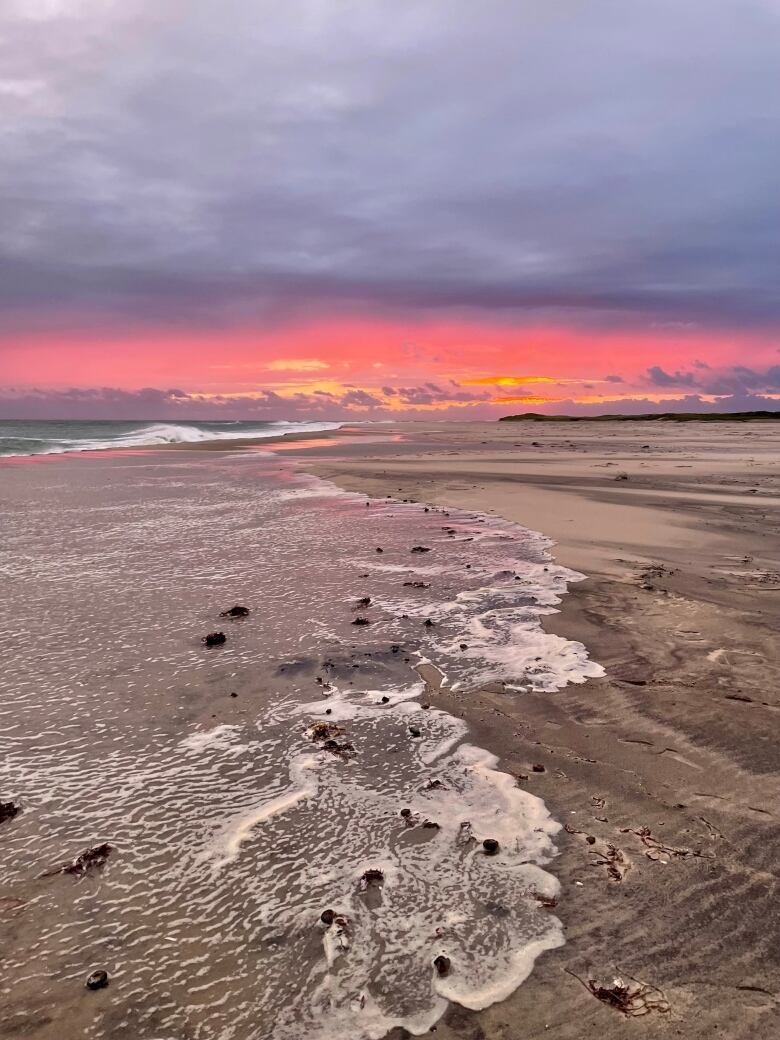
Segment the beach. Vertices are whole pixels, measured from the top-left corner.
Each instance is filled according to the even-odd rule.
[[[298,468],[280,446],[306,447],[301,439],[208,449],[150,449],[143,425],[129,447],[125,429],[103,427],[101,437],[121,436],[122,447],[88,450],[60,452],[64,430],[55,431],[54,454],[7,457],[0,465],[0,516],[5,666],[0,683],[0,940],[4,953],[1,1035],[82,1038],[290,1040],[347,1036],[375,1040],[399,1028],[419,1036],[435,1026],[450,1002],[477,1010],[502,1000],[526,979],[539,955],[563,943],[553,862],[561,823],[478,742],[467,721],[431,702],[440,685],[553,691],[602,673],[581,644],[543,631],[539,621],[578,576],[550,560],[547,539],[492,516],[351,494]],[[155,436],[196,437],[198,430],[158,429]]]
[[[780,430],[764,424],[352,424],[258,443],[241,439],[8,460],[0,473],[6,646],[0,800],[13,798],[22,811],[0,825],[4,1013],[0,1037],[242,1040],[423,1035],[469,1040],[659,1036],[747,1038],[777,1036],[778,670]],[[76,877],[56,874],[57,865],[100,840],[113,846],[107,864]],[[618,976],[631,992],[625,1007],[602,998]],[[95,968],[108,971],[110,986],[88,993],[83,979]],[[212,629],[226,633],[225,646],[202,646]],[[248,604],[248,616],[219,616],[234,604]]]
[[[544,619],[546,629],[582,641],[607,675],[550,695],[482,693],[463,697],[440,690],[438,702],[468,719],[480,742],[498,752],[503,768],[517,773],[566,827],[554,869],[565,893],[556,911],[564,924],[567,944],[542,956],[530,978],[506,1001],[476,1016],[452,1007],[436,1033],[446,1038],[623,1037],[628,1035],[747,1038],[780,1036],[777,893],[779,786],[777,633],[780,610],[780,431],[773,425],[649,423],[404,424],[386,431],[405,438],[388,444],[310,451],[303,465],[349,489],[490,511],[551,536],[557,561],[586,573],[586,580],[570,586],[560,612]],[[592,995],[580,980],[607,979],[628,974],[662,991],[671,1011],[649,1013],[637,1025]]]

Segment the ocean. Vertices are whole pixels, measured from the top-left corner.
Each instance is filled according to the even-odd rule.
[[[162,422],[78,421],[0,421],[0,457],[21,456],[182,444],[195,444],[211,441],[228,441],[249,438],[258,440],[337,429],[342,424],[334,422],[304,422],[282,421],[258,422]]]
[[[471,740],[465,721],[430,704],[440,683],[466,697],[479,684],[497,684],[509,697],[523,690],[550,691],[603,673],[581,645],[544,632],[540,622],[578,575],[552,563],[546,538],[491,517],[351,494],[307,475],[273,451],[167,452],[149,450],[0,464],[0,608],[4,661],[0,684],[0,800],[20,806],[18,815],[0,824],[0,873],[6,922],[1,993],[6,1028],[19,1031],[49,1015],[54,1036],[120,1040],[337,1040],[378,1040],[398,1025],[417,1035],[431,1029],[451,1001],[478,1010],[508,996],[528,975],[538,954],[565,941],[556,913],[555,822],[543,803]],[[35,444],[129,440],[155,427],[94,431],[99,424],[35,424]],[[81,877],[50,872],[100,842],[112,847],[106,863]],[[109,987],[91,994],[83,981],[96,968],[108,972]],[[208,648],[201,639],[215,630],[225,634],[224,644]],[[220,616],[237,603],[250,611],[244,618]],[[190,423],[186,430],[227,433]]]

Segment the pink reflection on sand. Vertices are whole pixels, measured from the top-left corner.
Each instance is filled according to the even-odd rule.
[[[349,444],[387,443],[400,442],[404,439],[402,434],[391,434],[367,436],[363,435],[357,436],[341,435],[341,431],[335,431],[333,436],[306,439],[278,441],[267,444],[261,442],[251,445],[251,450],[264,450],[276,452],[280,450],[305,450],[327,446],[337,443],[339,446]]]
[[[155,448],[142,448],[111,449],[101,449],[31,455],[0,457],[0,466],[22,465],[52,463],[63,460],[76,460],[88,458],[114,458],[147,455]]]

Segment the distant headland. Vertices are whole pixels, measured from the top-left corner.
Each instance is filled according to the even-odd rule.
[[[634,421],[711,422],[737,421],[741,422],[758,421],[780,422],[780,410],[776,411],[759,410],[742,412],[722,413],[673,412],[633,414],[607,414],[592,416],[548,415],[532,412],[528,412],[500,417],[498,421],[567,422],[585,422],[613,421],[630,422]]]

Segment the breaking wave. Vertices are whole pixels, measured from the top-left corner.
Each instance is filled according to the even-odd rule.
[[[303,433],[315,433],[339,428],[344,424],[335,422],[302,422],[298,421],[171,423],[164,422],[138,423],[93,421],[89,422],[52,421],[48,422],[12,422],[0,423],[0,457],[9,457],[60,454],[76,452],[149,447],[179,444],[193,444],[216,441],[258,440]]]

